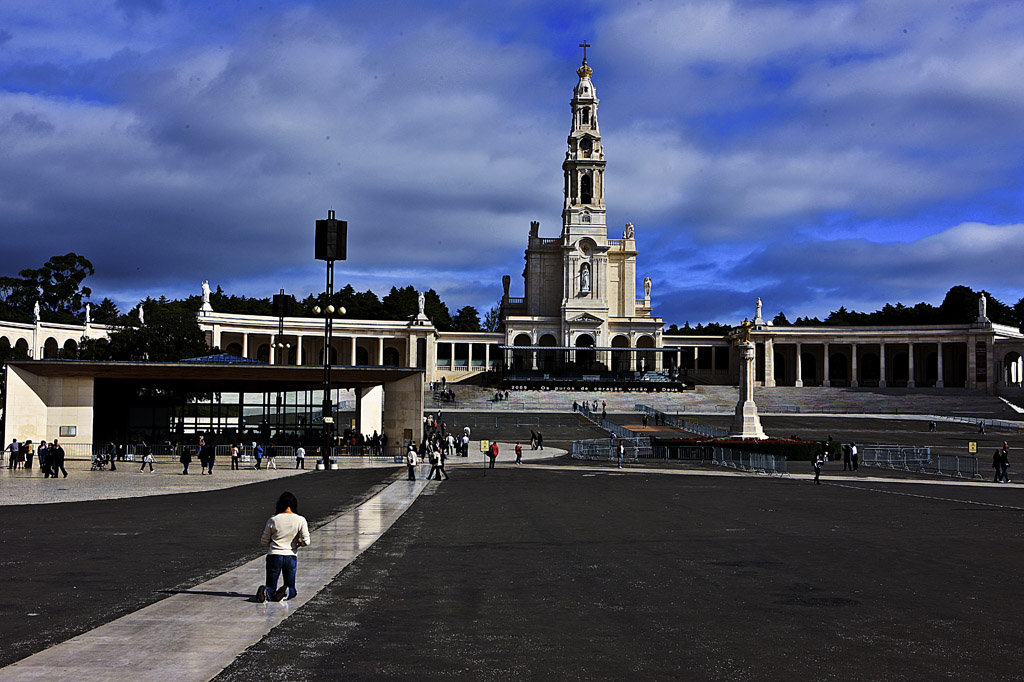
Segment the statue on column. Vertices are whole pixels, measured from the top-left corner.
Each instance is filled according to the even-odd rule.
[[[144,317],[144,308],[140,302],[138,309],[138,317],[140,326],[143,326],[145,324]]]
[[[91,322],[91,304],[87,302],[85,305],[85,325],[88,326]]]
[[[644,277],[643,284],[645,296],[645,300],[649,300],[650,298],[652,286],[652,279],[649,277]]]
[[[634,227],[633,223],[625,223],[625,239],[634,239]]]
[[[510,275],[507,274],[502,276],[502,282],[504,293],[504,297],[506,300],[509,296],[510,283],[511,279]]]
[[[40,316],[40,305],[37,299],[34,304],[33,311],[34,322],[40,322],[41,317]]]
[[[202,283],[202,295],[201,312],[212,312],[213,310],[210,302],[211,290],[208,280],[204,280]]]
[[[984,292],[982,292],[979,297],[978,301],[979,313],[978,321],[988,321],[987,314],[987,298]]]
[[[422,292],[418,292],[418,316],[423,317],[425,314],[425,296]]]
[[[762,302],[759,296],[756,300],[756,306],[755,323],[759,323],[763,320],[762,313]]]

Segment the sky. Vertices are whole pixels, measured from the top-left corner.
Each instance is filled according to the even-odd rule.
[[[314,223],[332,209],[349,223],[349,257],[336,266],[336,282],[383,295],[394,285],[437,290],[452,310],[472,304],[483,314],[502,296],[501,275],[513,275],[512,296],[522,295],[523,254],[531,220],[540,220],[542,237],[560,233],[562,171],[581,42],[587,39],[605,152],[609,236],[619,237],[626,221],[636,224],[638,279],[653,277],[653,311],[667,323],[739,322],[762,297],[765,316],[824,316],[841,306],[871,312],[887,302],[938,304],[953,284],[984,289],[1012,305],[1024,291],[1024,2],[766,0],[612,1],[508,0],[498,12],[491,3],[443,1],[41,0],[0,4],[0,273],[6,276],[72,250],[94,262],[93,299],[112,298],[125,311],[144,297],[198,295],[202,279],[233,294],[264,297],[283,289],[300,297],[324,288],[324,265],[313,258]]]

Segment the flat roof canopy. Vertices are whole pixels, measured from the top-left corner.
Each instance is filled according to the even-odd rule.
[[[99,362],[68,360],[22,360],[7,363],[40,376],[73,377],[151,382],[162,384],[186,384],[191,387],[216,385],[217,390],[266,390],[269,383],[276,390],[320,388],[323,381],[323,367],[316,365],[283,365],[181,362],[168,363],[142,362]],[[374,366],[364,367],[331,365],[331,385],[336,388],[352,388],[382,385],[414,375],[424,373],[424,369]]]

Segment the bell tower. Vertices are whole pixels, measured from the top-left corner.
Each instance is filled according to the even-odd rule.
[[[593,71],[586,60],[586,49],[591,46],[584,41],[580,46],[584,51],[582,64],[577,70],[578,80],[571,99],[572,120],[563,167],[564,187],[561,240],[563,279],[561,312],[563,345],[572,345],[585,338],[588,345],[600,345],[607,340],[607,319],[609,315],[609,302],[615,293],[610,291],[609,244],[607,234],[604,183],[605,160],[598,120],[598,99],[591,78]]]
[[[579,46],[585,50],[582,64],[577,70],[579,80],[574,90],[571,102],[572,122],[563,169],[564,175],[563,237],[574,235],[586,235],[594,238],[607,239],[604,182],[605,162],[598,120],[598,99],[591,78],[593,71],[586,60],[586,48],[591,46],[585,42]]]

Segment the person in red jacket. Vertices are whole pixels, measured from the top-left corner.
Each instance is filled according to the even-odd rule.
[[[518,441],[515,446],[516,461],[514,462],[517,464],[522,464],[522,449],[521,445]]]
[[[496,458],[499,452],[499,447],[497,442],[492,442],[490,446],[489,453],[490,460],[489,464],[489,468],[494,468]]]

